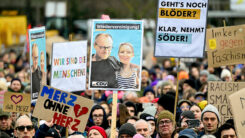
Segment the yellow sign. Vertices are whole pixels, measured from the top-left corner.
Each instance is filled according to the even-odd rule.
[[[209,41],[209,45],[210,49],[213,49],[211,50],[216,49],[216,39],[210,39]]]

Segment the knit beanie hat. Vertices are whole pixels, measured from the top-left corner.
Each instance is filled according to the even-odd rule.
[[[202,110],[206,107],[207,103],[207,100],[204,100],[200,102],[199,101],[198,105],[201,109]]]
[[[160,112],[157,119],[157,124],[159,124],[160,120],[163,119],[169,119],[173,122],[173,126],[175,126],[175,123],[177,122],[175,122],[173,113],[169,112],[171,111],[164,110]]]
[[[200,76],[203,76],[204,75],[208,77],[209,73],[207,70],[203,70],[200,72]]]
[[[145,88],[143,94],[144,97],[148,92],[151,92],[154,96],[155,94],[155,93],[153,89],[151,89],[153,88],[149,86]]]
[[[92,129],[95,129],[99,131],[99,133],[104,137],[102,138],[107,138],[107,136],[105,130],[101,127],[97,126],[93,126],[89,128],[88,133],[89,134]]]
[[[221,73],[221,79],[222,79],[226,77],[232,78],[231,77],[231,72],[229,70],[225,69],[223,69]]]
[[[155,117],[151,115],[146,113],[142,113],[140,116],[140,119],[142,119],[146,121],[155,121]]]
[[[183,138],[181,137],[185,138],[187,137],[190,138],[197,138],[197,133],[194,133],[196,132],[192,129],[185,129],[179,132],[179,138]]]
[[[201,116],[201,120],[203,120],[203,117],[204,113],[208,112],[212,112],[216,114],[217,117],[219,122],[220,122],[220,116],[218,111],[216,107],[210,104],[208,104],[203,110]]]
[[[157,103],[161,106],[166,110],[168,110],[173,113],[174,113],[175,98],[174,96],[166,94],[163,94],[159,99]]]
[[[127,134],[131,136],[132,137],[136,134],[136,130],[134,126],[133,125],[129,123],[126,123],[122,125],[119,130],[119,136],[123,134]]]

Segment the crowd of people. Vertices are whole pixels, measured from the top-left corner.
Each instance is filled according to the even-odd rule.
[[[229,119],[225,123],[221,124],[220,119],[221,117],[216,107],[208,103],[207,99],[208,89],[208,81],[245,81],[245,69],[244,65],[236,65],[227,67],[209,68],[206,59],[197,59],[196,63],[190,62],[181,62],[180,67],[176,69],[176,60],[166,58],[159,62],[155,57],[151,60],[154,64],[150,69],[143,65],[141,73],[141,78],[140,91],[118,91],[118,99],[116,125],[117,130],[116,135],[120,138],[199,138],[211,137],[224,138],[237,138],[233,119]],[[67,129],[70,137],[110,138],[111,131],[110,128],[112,120],[112,91],[102,90],[89,90],[74,92],[77,94],[90,99],[94,100],[95,104],[91,110],[84,133],[73,131],[70,127],[66,128],[53,124],[52,120],[38,120],[31,115],[35,107],[35,103],[31,103],[31,113],[26,115],[17,113],[12,113],[4,112],[1,106],[0,115],[0,137],[26,137],[35,137],[40,138],[44,137],[48,138],[52,137],[57,138],[66,136]],[[4,93],[8,91],[12,92],[27,93],[31,94],[30,79],[30,65],[27,56],[20,54],[14,50],[3,53],[0,57],[0,101],[2,106]],[[47,66],[47,84],[50,85],[50,65]],[[175,96],[177,87],[178,89],[178,103],[175,109]],[[176,86],[178,78],[179,83],[179,87]],[[173,114],[176,108],[176,115]]]

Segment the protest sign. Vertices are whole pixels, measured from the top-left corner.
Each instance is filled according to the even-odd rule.
[[[90,64],[90,70],[89,89],[112,90],[139,90],[140,88],[142,56],[143,34],[143,21],[137,20],[93,20],[92,27],[91,47]]]
[[[72,41],[74,42],[54,43],[53,45],[52,64],[51,85],[52,87],[63,90],[68,92],[85,90],[86,88],[86,76],[87,56],[87,41]]]
[[[158,7],[158,16],[157,14],[158,19],[156,31],[156,39],[155,52],[155,56],[174,57],[203,57],[205,41],[206,25],[207,16],[208,0],[197,0],[193,1],[179,0],[159,0]]]
[[[244,58],[245,60],[245,51],[244,47],[245,41],[245,32],[244,34],[245,25],[241,25],[239,26],[223,27],[207,29],[206,44],[207,44],[208,56],[208,63],[209,67],[217,67],[225,65],[241,64],[245,63]]]
[[[221,124],[222,124],[227,120],[231,118],[232,118],[232,114],[230,100],[229,102],[228,96],[243,88],[245,88],[245,82],[227,82],[212,81],[208,82],[208,103],[214,105],[218,110],[220,114],[221,120]]]
[[[231,105],[234,121],[238,137],[239,138],[241,138],[245,136],[245,117],[244,119],[245,113],[245,97],[244,92],[245,94],[245,88],[242,89],[229,96],[229,98]]]
[[[53,123],[61,126],[64,127],[70,126],[72,130],[77,131],[83,132],[86,126],[87,122],[91,109],[93,105],[93,100],[81,97],[82,96],[75,95],[69,92],[62,91],[49,86],[45,85],[40,92],[35,108],[33,114],[33,116],[40,119],[49,120],[53,119]]]
[[[30,113],[31,97],[29,94],[16,93],[12,92],[6,92],[5,91],[4,96],[3,111],[8,112],[12,112],[25,113],[27,113],[25,114]]]
[[[38,28],[30,29],[29,31],[29,35],[30,53],[30,60],[31,78],[31,93],[32,100],[36,100],[38,96],[41,86],[46,84],[46,78],[47,74],[46,65],[46,46],[45,31],[45,27],[40,27]]]

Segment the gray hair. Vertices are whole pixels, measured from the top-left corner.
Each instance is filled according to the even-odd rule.
[[[123,101],[125,101],[126,97],[131,94],[132,95],[134,96],[132,97],[138,98],[138,96],[136,92],[132,91],[126,91],[123,96]]]
[[[148,126],[149,132],[151,132],[151,127],[150,123],[149,123],[146,121],[142,119],[141,119],[137,121],[136,122],[134,125],[134,126],[136,129],[137,130],[136,126],[140,123],[146,123]]]

